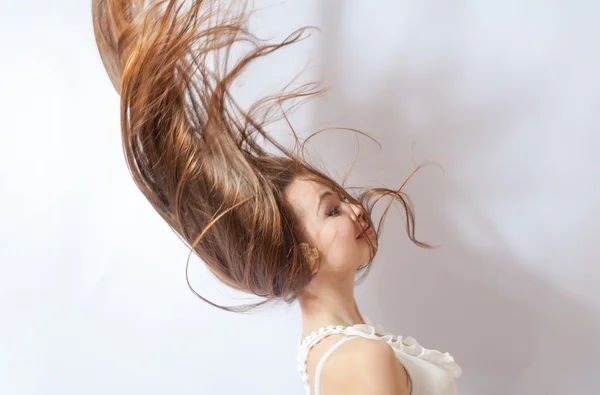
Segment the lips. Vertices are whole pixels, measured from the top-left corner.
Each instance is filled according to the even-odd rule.
[[[368,226],[357,236],[357,239],[361,238],[364,235],[372,229],[370,228],[372,227]]]

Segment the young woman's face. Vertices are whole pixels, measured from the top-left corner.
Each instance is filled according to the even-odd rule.
[[[363,211],[361,206],[352,204],[341,199],[342,197],[326,186],[316,182],[300,178],[296,178],[286,191],[286,198],[291,204],[304,227],[310,246],[319,249],[319,272],[341,272],[354,271],[363,264],[369,261],[371,252],[367,239],[369,238],[375,249],[377,246],[377,242],[373,232],[369,232],[361,238],[357,238],[368,225],[362,215]]]

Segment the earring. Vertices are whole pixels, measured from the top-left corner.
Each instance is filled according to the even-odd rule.
[[[319,258],[319,254],[318,250],[314,247],[311,248],[308,243],[301,243],[300,246],[304,256],[307,260],[311,267],[313,275],[314,274],[318,271],[319,267],[318,258]]]

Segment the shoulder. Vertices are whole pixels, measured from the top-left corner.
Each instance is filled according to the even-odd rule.
[[[345,343],[334,352],[324,365],[321,380],[321,393],[325,395],[342,393],[350,395],[355,394],[366,394],[408,395],[408,381],[406,372],[396,357],[392,348],[385,341],[362,338],[355,338]]]

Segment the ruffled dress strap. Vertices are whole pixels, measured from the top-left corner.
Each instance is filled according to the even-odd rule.
[[[373,325],[361,324],[346,328],[343,332],[350,336],[361,336],[365,338],[382,340],[389,344],[395,352],[399,352],[404,353],[431,363],[442,368],[453,378],[459,378],[462,374],[462,368],[457,364],[452,356],[447,352],[443,353],[434,349],[428,349],[420,345],[415,338],[408,336],[409,337],[396,336],[385,332],[381,329],[376,329]]]
[[[395,336],[385,332],[379,325],[377,328],[365,319],[369,323],[350,326],[328,326],[311,333],[302,340],[299,349],[297,363],[297,367],[305,386],[306,394],[310,394],[306,364],[309,352],[313,347],[325,338],[332,335],[343,334],[349,337],[354,337],[359,336],[364,338],[373,339],[384,341],[389,344],[396,353],[403,353],[420,359],[436,365],[445,370],[450,377],[457,378],[462,375],[462,370],[449,353],[443,353],[437,350],[424,348],[412,337]]]

